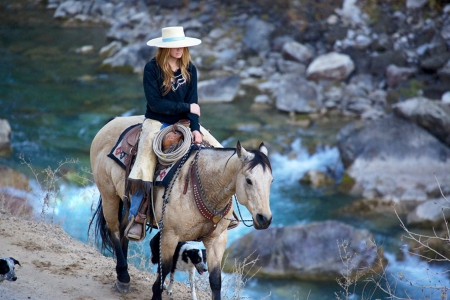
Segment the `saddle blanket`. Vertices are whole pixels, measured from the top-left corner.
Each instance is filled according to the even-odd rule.
[[[125,163],[125,159],[128,154],[124,153],[121,146],[122,145],[122,141],[127,132],[137,126],[141,125],[140,123],[131,126],[124,130],[113,147],[110,152],[107,156],[115,161],[121,168],[126,169]],[[174,175],[176,170],[180,163],[180,159],[178,161],[166,167],[155,172],[154,180],[153,184],[159,186],[163,186],[167,188]]]
[[[127,154],[122,151],[122,141],[127,132],[128,132],[135,127],[141,125],[141,123],[137,123],[139,124],[132,125],[123,131],[119,138],[117,142],[111,150],[109,154],[107,156],[114,160],[117,164],[125,170],[126,168],[125,163],[125,159]]]

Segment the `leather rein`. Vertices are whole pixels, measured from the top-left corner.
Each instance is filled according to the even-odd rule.
[[[213,213],[206,205],[207,203],[211,207],[210,201],[207,198],[204,192],[201,182],[199,174],[198,165],[198,158],[201,148],[199,148],[190,166],[188,176],[186,176],[185,184],[183,194],[186,194],[189,183],[189,179],[191,180],[192,184],[191,184],[195,202],[199,210],[203,217],[211,221],[212,226],[208,233],[204,237],[209,236],[217,227],[218,222],[223,219],[228,213],[232,207],[232,199],[231,197],[224,209],[222,211],[218,212],[213,209]]]

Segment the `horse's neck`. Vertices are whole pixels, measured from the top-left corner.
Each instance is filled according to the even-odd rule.
[[[198,161],[200,175],[202,186],[210,203],[218,207],[226,205],[226,204],[236,191],[236,176],[239,171],[239,167],[241,164],[239,160],[232,150],[227,151],[225,150],[205,150],[200,154],[199,163]]]

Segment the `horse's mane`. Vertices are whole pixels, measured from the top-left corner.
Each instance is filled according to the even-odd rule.
[[[265,171],[267,167],[272,173],[272,170],[270,162],[268,158],[265,154],[258,150],[246,150],[250,153],[254,154],[254,158],[248,162],[248,169],[251,170],[256,167],[256,166],[261,165],[264,171]],[[229,151],[233,152],[229,159],[235,154],[236,154],[237,149],[235,148],[205,148],[201,151],[207,150],[220,151],[225,152]]]

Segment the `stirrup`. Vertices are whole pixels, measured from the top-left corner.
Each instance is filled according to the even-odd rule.
[[[130,221],[125,229],[124,234],[127,239],[131,241],[139,242],[145,239],[146,235],[146,222],[144,221],[143,223],[137,222],[135,222],[135,216],[132,216]],[[137,238],[128,236],[128,233],[135,223],[138,223],[142,225],[142,229],[141,231],[140,238]]]

